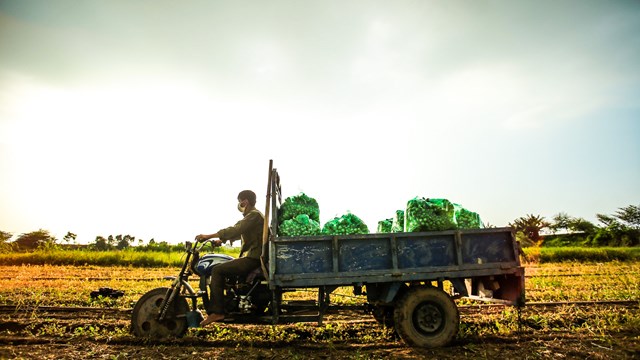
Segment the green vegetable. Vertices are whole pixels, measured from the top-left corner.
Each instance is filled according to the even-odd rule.
[[[382,220],[378,222],[377,231],[375,232],[380,233],[388,233],[392,232],[392,226],[393,218],[389,218],[389,219]]]
[[[478,229],[483,227],[479,214],[468,210],[464,208],[458,204],[454,204],[455,212],[456,223],[460,229]]]
[[[303,193],[300,193],[299,195],[286,198],[285,200],[278,210],[278,221],[281,225],[284,221],[296,218],[299,215],[305,214],[309,216],[309,218],[319,223],[319,207],[317,201]]]
[[[403,210],[396,210],[396,211],[395,215],[393,219],[391,232],[403,232],[405,231],[404,227],[405,221],[405,211]]]
[[[350,213],[348,213],[340,217],[336,217],[325,224],[322,230],[322,234],[333,235],[341,235],[364,234],[368,234],[369,230],[365,223],[361,219],[355,215]]]
[[[408,202],[405,214],[405,231],[409,232],[432,231],[452,230],[457,228],[455,217],[455,210],[453,204],[449,201],[445,199],[429,199],[416,197]]]
[[[321,231],[320,224],[316,221],[312,219],[306,214],[302,214],[297,216],[293,219],[286,220],[279,226],[278,231],[280,236],[307,236],[320,235]]]

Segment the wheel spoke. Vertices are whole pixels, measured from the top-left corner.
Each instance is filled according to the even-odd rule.
[[[431,333],[437,332],[441,327],[443,323],[443,314],[441,310],[435,305],[431,303],[421,303],[416,309],[413,320],[414,324],[419,331],[426,334]]]
[[[186,318],[176,318],[176,315],[186,313],[189,309],[187,302],[182,298],[178,297],[173,300],[177,303],[170,304],[167,315],[162,321],[158,321],[158,315],[163,302],[166,296],[167,288],[159,288],[151,291],[143,296],[138,302],[134,308],[132,319],[132,323],[134,327],[134,332],[139,336],[163,337],[172,336],[182,336],[187,329]]]

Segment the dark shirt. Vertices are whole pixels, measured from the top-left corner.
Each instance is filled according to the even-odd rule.
[[[256,209],[250,211],[239,221],[235,225],[218,231],[219,239],[223,241],[241,239],[241,250],[240,257],[247,257],[259,259],[262,253],[262,241],[263,233],[264,217],[262,213]]]

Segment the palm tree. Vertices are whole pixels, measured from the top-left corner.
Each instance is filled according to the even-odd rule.
[[[530,244],[522,244],[525,245],[531,245],[540,246],[542,242],[540,236],[540,231],[545,228],[549,227],[550,225],[543,217],[539,215],[535,216],[531,214],[524,216],[514,220],[509,226],[513,227],[516,231],[524,234],[526,238],[530,241]]]

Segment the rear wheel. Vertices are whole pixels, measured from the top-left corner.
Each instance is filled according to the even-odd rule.
[[[459,313],[456,305],[452,299],[443,291],[433,287],[416,287],[411,289],[400,298],[394,310],[394,319],[396,331],[405,342],[412,346],[432,348],[446,345],[457,335],[459,323]]]
[[[188,328],[187,320],[185,315],[190,310],[186,299],[178,296],[175,296],[167,311],[165,318],[161,321],[158,321],[158,316],[160,312],[160,306],[167,295],[169,288],[163,287],[154,289],[144,294],[136,304],[133,310],[132,319],[132,326],[134,334],[139,337],[163,338],[168,337],[179,337],[185,334]]]

